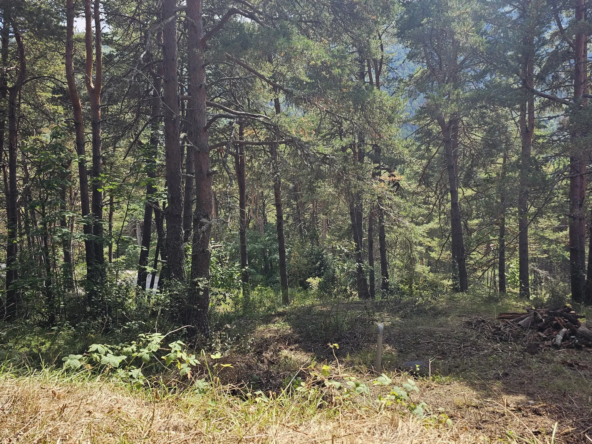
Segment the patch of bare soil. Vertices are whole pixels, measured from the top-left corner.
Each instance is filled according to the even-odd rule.
[[[387,324],[385,340],[386,370],[402,380],[409,377],[398,370],[403,362],[414,360],[430,362],[431,376],[417,380],[422,400],[427,403],[432,411],[448,415],[457,425],[492,441],[503,439],[512,442],[513,436],[519,436],[534,442],[548,442],[556,426],[555,443],[592,443],[592,354],[585,350],[544,348],[536,330],[501,328],[502,321],[484,317],[448,316],[444,312],[436,317],[432,315],[393,320]],[[283,327],[263,326],[255,332],[249,345],[240,355],[231,354],[227,361],[234,367],[223,377],[224,381],[276,392],[281,390],[287,378],[297,376],[307,380],[306,367],[313,361],[334,363],[334,351],[339,360],[355,367],[361,374],[370,372],[374,357],[377,320],[388,318],[388,313],[375,314],[361,304],[349,304],[336,309],[332,307],[308,308],[296,315],[292,312],[278,318]],[[330,349],[331,343],[339,343],[339,350]]]

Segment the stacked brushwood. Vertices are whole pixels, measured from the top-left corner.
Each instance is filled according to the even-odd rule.
[[[536,330],[538,338],[547,345],[559,348],[581,348],[585,347],[592,348],[592,332],[579,320],[585,317],[578,314],[570,307],[567,306],[561,309],[536,309],[529,310],[525,313],[502,313],[498,315],[498,319],[525,329]]]

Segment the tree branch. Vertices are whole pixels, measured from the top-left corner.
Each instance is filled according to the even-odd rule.
[[[238,15],[248,18],[252,20],[262,26],[266,26],[261,20],[252,14],[246,11],[236,8],[231,8],[224,15],[214,27],[204,34],[199,43],[199,46],[203,49],[208,41],[219,32],[220,32],[225,25],[233,16]]]
[[[257,77],[271,86],[286,93],[286,94],[293,95],[293,92],[274,81],[262,74],[254,68],[241,60],[232,56],[231,54],[225,53],[226,58],[232,61],[238,65],[242,67],[253,74]]]
[[[560,103],[564,105],[570,106],[573,104],[567,99],[563,98],[550,94],[545,93],[537,90],[534,88],[525,85],[526,89],[527,89],[537,96],[551,100]]]
[[[256,119],[272,120],[269,117],[261,114],[248,113],[234,110],[218,103],[210,101],[207,101],[207,105],[221,110],[227,113],[231,114],[235,116],[246,117]]]

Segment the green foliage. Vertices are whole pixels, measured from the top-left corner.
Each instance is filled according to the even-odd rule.
[[[115,374],[123,380],[128,381],[135,386],[141,386],[148,381],[145,376],[168,369],[175,368],[180,377],[190,378],[192,369],[200,363],[194,354],[189,353],[186,345],[181,341],[175,341],[168,344],[168,348],[162,347],[167,335],[153,333],[139,335],[137,340],[129,343],[114,345],[92,344],[84,355],[70,355],[63,358],[64,368],[68,369],[77,370],[83,367],[89,371],[105,371],[116,370]]]

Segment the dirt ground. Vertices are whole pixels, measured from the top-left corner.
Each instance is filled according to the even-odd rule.
[[[59,374],[17,376],[6,372],[0,379],[0,443],[32,442],[161,443],[179,442],[244,443],[340,443],[461,444],[501,442],[543,444],[592,442],[592,350],[558,349],[538,346],[536,335],[526,331],[508,335],[496,334],[496,315],[502,311],[525,309],[523,305],[448,298],[444,301],[424,303],[417,301],[369,303],[345,302],[295,306],[268,314],[237,317],[217,326],[214,347],[224,356],[213,364],[218,389],[203,395],[178,391],[168,383],[161,389],[134,391],[98,376],[77,382]],[[297,378],[312,387],[318,380],[319,368],[327,364],[336,378],[352,377],[368,383],[374,401],[384,388],[372,384],[378,375],[373,368],[378,322],[385,323],[383,370],[397,386],[412,378],[420,391],[413,394],[414,403],[424,402],[432,422],[420,419],[397,406],[384,409],[355,404],[332,404],[330,395],[323,406],[311,404],[305,395],[285,395],[286,384]],[[430,364],[426,376],[415,376],[400,370],[403,362],[419,359]],[[196,379],[207,377],[203,364],[193,372]]]
[[[592,443],[592,350],[558,349],[542,346],[532,332],[526,331],[507,337],[494,334],[495,316],[505,308],[497,304],[474,304],[461,301],[449,301],[422,307],[394,303],[368,304],[357,302],[302,307],[279,313],[257,322],[246,322],[238,328],[252,329],[241,353],[234,352],[234,372],[227,373],[228,382],[249,384],[264,390],[279,390],[285,377],[312,361],[334,363],[336,358],[343,365],[368,378],[376,377],[372,367],[376,346],[376,326],[378,322],[385,322],[384,371],[393,373],[403,380],[410,376],[398,370],[405,361],[420,360],[430,363],[430,375],[416,378],[422,399],[433,412],[443,411],[456,425],[491,441],[519,438],[519,442],[549,442],[554,430],[556,443]],[[339,344],[338,351],[327,344]]]

